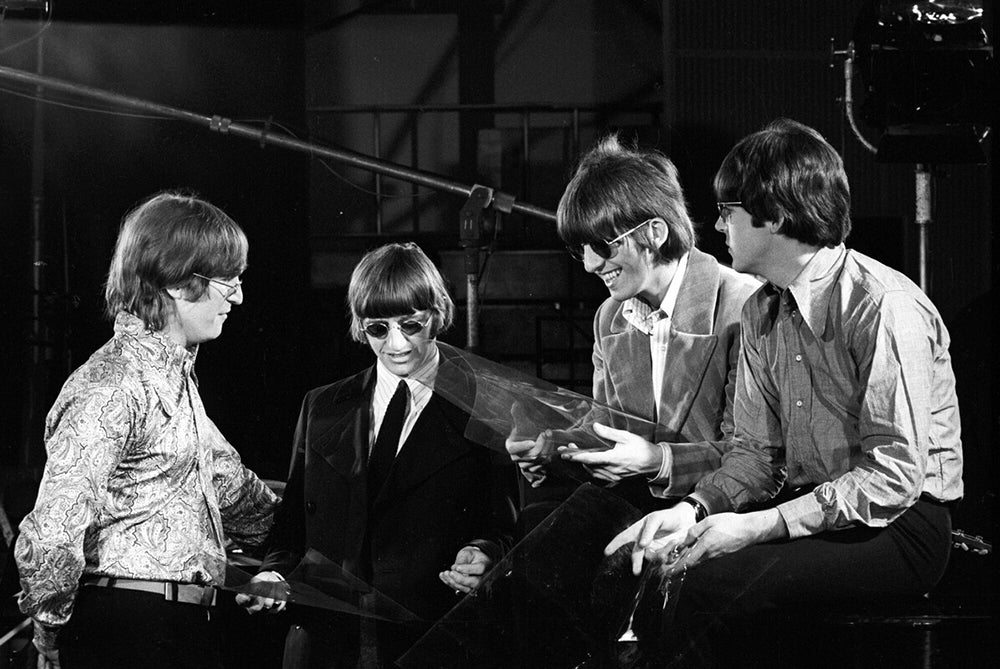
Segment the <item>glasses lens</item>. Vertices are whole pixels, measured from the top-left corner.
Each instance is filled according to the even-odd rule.
[[[717,206],[720,218],[726,223],[728,223],[731,217],[733,208],[735,207],[742,206],[742,202],[732,201],[726,202],[717,202]]]
[[[425,324],[418,321],[411,320],[409,321],[404,321],[399,324],[399,328],[405,335],[412,336],[420,332],[425,326]]]
[[[572,256],[579,261],[583,261],[585,257],[585,246],[589,246],[594,253],[603,259],[610,259],[614,254],[614,250],[606,241],[600,240],[583,244],[567,245],[567,249]]]
[[[389,327],[387,323],[382,321],[376,321],[364,326],[364,331],[369,335],[375,338],[380,339],[387,337],[389,331]]]
[[[614,254],[614,248],[606,241],[600,240],[588,244],[594,253],[603,259],[610,259]]]
[[[390,329],[389,323],[382,321],[374,321],[364,326],[363,329],[368,335],[378,339],[382,339],[388,336]],[[404,335],[411,336],[415,335],[423,330],[426,324],[415,320],[409,320],[398,323],[398,328]]]

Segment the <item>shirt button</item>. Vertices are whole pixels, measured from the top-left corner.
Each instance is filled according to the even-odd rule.
[[[802,407],[803,405],[803,404],[802,400],[799,400],[795,402],[797,407]]]
[[[795,359],[797,362],[801,362],[802,358],[802,356],[801,354],[797,354],[795,357]]]

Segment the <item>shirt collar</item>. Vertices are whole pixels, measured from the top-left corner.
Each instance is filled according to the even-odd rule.
[[[638,297],[630,298],[623,303],[622,316],[637,329],[648,335],[652,333],[653,327],[657,321],[665,318],[670,319],[675,308],[679,292],[687,267],[689,254],[685,253],[678,259],[675,271],[661,304],[655,310]]]
[[[815,337],[821,336],[825,330],[829,305],[835,284],[843,266],[846,255],[846,248],[842,244],[835,247],[823,247],[818,250],[791,283],[788,288],[805,322]]]
[[[172,341],[164,332],[149,330],[143,320],[128,312],[119,312],[114,323],[114,331],[117,336],[132,338],[152,355],[154,360],[160,362],[164,368],[168,368],[177,365],[183,367],[185,372],[190,372],[193,368],[199,346],[196,344],[186,348]]]
[[[401,377],[391,372],[379,359],[376,364],[376,383],[380,386],[388,386],[394,392],[400,380],[406,381],[410,391],[411,397],[418,393],[422,387],[433,389],[437,373],[440,354],[435,344],[433,355],[420,367],[416,369],[407,377]]]

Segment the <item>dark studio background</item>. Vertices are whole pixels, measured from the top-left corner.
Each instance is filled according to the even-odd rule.
[[[0,65],[36,73],[45,75],[183,109],[294,134],[318,144],[348,148],[469,184],[484,183],[553,212],[580,150],[609,129],[666,152],[678,165],[704,249],[728,263],[722,236],[714,231],[713,171],[736,140],[780,115],[817,127],[844,156],[852,189],[855,226],[848,243],[917,278],[913,162],[879,163],[854,137],[843,113],[843,62],[830,48],[845,49],[869,0],[834,1],[652,0],[330,0],[147,3],[136,0],[56,1],[38,44],[45,17],[12,3],[0,22]],[[46,94],[49,104],[35,105],[33,87],[0,80],[0,495],[13,525],[30,508],[44,456],[41,432],[45,413],[69,372],[111,336],[111,327],[101,314],[103,281],[121,218],[139,199],[164,188],[189,188],[222,208],[244,227],[251,242],[244,303],[228,321],[222,338],[202,347],[196,369],[208,413],[255,471],[265,478],[284,480],[300,400],[307,390],[370,365],[371,355],[347,338],[343,296],[350,271],[363,252],[389,240],[414,239],[444,268],[460,307],[459,320],[444,340],[465,346],[464,280],[457,218],[464,200],[305,155],[61,93]],[[995,536],[996,328],[993,137],[982,143],[986,163],[936,162],[929,244],[930,293],[951,331],[962,414],[968,495],[958,520],[975,533]],[[506,215],[483,269],[480,354],[581,391],[589,391],[590,319],[606,290],[561,250],[552,222]],[[946,86],[955,107],[995,110],[993,93],[977,85],[962,87],[946,79],[914,83],[914,89]],[[40,196],[41,322],[32,332],[33,196]],[[859,126],[870,142],[877,142],[879,129],[863,122]],[[986,24],[992,36],[993,4],[986,2]],[[854,89],[860,109],[864,81]]]

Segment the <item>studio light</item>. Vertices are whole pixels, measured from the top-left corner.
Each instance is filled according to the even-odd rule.
[[[936,163],[981,163],[986,161],[979,141],[988,130],[995,107],[996,77],[993,50],[983,19],[983,0],[872,0],[857,19],[854,36],[855,64],[866,93],[858,115],[868,124],[881,132],[877,153],[879,162]]]

